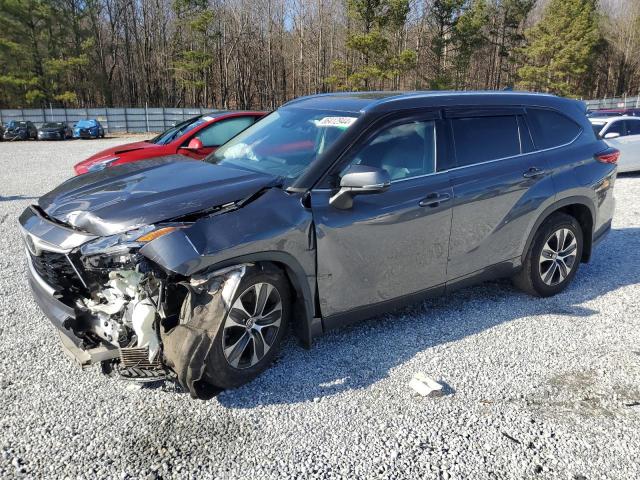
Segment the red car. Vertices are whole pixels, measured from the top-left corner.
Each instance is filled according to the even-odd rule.
[[[137,142],[121,145],[104,150],[75,165],[74,168],[77,175],[100,170],[116,165],[167,155],[180,154],[196,159],[201,160],[220,146],[251,125],[258,119],[265,115],[265,112],[245,111],[220,111],[194,117],[178,124],[150,140]]]

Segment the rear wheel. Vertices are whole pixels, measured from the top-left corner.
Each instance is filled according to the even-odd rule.
[[[549,217],[539,228],[527,253],[522,270],[513,278],[514,284],[529,294],[544,297],[555,295],[565,289],[573,279],[577,272],[582,254],[583,246],[583,238],[582,229],[575,218],[566,214],[558,212]]]
[[[230,388],[237,387],[252,380],[269,366],[275,357],[286,332],[291,310],[291,303],[288,283],[282,274],[276,269],[265,269],[257,268],[246,274],[238,286],[236,295],[231,304],[231,308],[221,323],[208,358],[207,381],[220,388]]]

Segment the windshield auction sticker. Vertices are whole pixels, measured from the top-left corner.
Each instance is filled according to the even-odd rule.
[[[347,128],[355,122],[357,118],[353,117],[325,117],[321,119],[314,122],[317,127],[330,127]]]

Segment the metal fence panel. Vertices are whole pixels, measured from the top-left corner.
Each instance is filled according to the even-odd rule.
[[[633,97],[619,97],[600,99],[590,100],[586,100],[585,102],[589,108],[594,110],[599,109],[624,108],[640,108],[640,96]]]
[[[103,108],[64,109],[60,108],[38,109],[0,109],[0,124],[15,120],[31,121],[37,125],[48,122],[66,122],[72,125],[81,119],[96,118],[103,124],[106,132],[160,132],[194,116],[219,111],[215,109],[193,107],[183,108],[164,108],[160,107],[146,108]],[[640,96],[626,97],[585,100],[587,107],[592,110],[608,108],[640,108]]]
[[[47,122],[66,122],[72,125],[78,121],[85,119],[98,119],[103,125],[106,132],[160,132],[194,116],[217,111],[213,109],[206,109],[194,107],[184,108],[104,108],[65,109],[61,108],[37,109],[0,109],[0,122],[5,123],[12,120],[25,121],[31,121],[38,126]]]

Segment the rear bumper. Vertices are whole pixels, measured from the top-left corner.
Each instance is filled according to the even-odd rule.
[[[33,267],[32,261],[28,257],[28,280],[35,299],[41,310],[49,319],[59,333],[64,353],[77,363],[82,368],[98,362],[119,357],[119,349],[113,346],[105,344],[92,348],[87,349],[83,348],[83,340],[75,335],[71,328],[75,321],[75,313],[73,309],[55,298],[53,290],[38,274]]]
[[[610,220],[604,224],[598,231],[594,233],[593,241],[593,245],[594,247],[598,245],[598,244],[602,242],[610,232],[612,227],[612,221]]]

